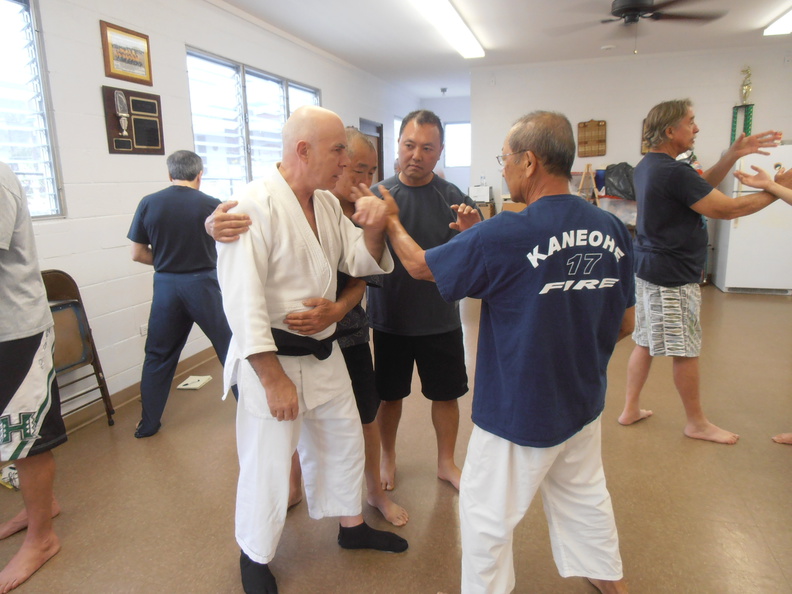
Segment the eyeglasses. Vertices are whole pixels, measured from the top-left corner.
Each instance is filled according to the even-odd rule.
[[[496,159],[498,163],[501,167],[505,165],[505,157],[507,157],[516,154],[517,154],[525,152],[530,149],[526,149],[522,150],[509,153],[496,156]]]

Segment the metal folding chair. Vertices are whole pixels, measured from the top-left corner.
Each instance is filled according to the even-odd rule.
[[[78,287],[73,278],[65,272],[57,270],[43,270],[42,274],[55,326],[55,343],[54,360],[56,375],[62,398],[62,406],[94,391],[99,390],[107,418],[108,425],[114,425],[114,410]],[[92,375],[95,379],[97,385],[79,390],[64,399],[62,389],[87,379]],[[91,366],[91,372],[80,377],[71,377],[63,383],[62,377],[87,366]],[[94,400],[83,403],[69,411],[71,413],[93,404]]]

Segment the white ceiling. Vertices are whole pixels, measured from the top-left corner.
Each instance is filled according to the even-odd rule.
[[[724,17],[703,25],[672,21],[643,20],[636,26],[599,22],[610,17],[611,0],[451,0],[486,50],[486,57],[474,60],[464,60],[442,39],[432,26],[415,8],[412,0],[224,0],[229,4],[344,61],[410,90],[422,98],[440,97],[440,87],[447,87],[447,96],[469,96],[470,68],[631,55],[636,45],[640,54],[756,46],[763,44],[787,44],[792,49],[792,36],[762,37],[762,29],[792,6],[792,0],[685,0],[664,11],[670,13],[728,11]],[[606,45],[616,46],[609,50],[599,49]]]

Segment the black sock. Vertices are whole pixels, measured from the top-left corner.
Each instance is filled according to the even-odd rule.
[[[246,594],[278,594],[278,590],[275,578],[269,569],[267,564],[258,563],[251,560],[242,550],[240,558],[240,566],[243,589]]]
[[[374,529],[368,526],[365,522],[357,526],[347,528],[340,526],[338,542],[341,547],[347,549],[371,549],[389,552],[403,552],[408,548],[408,544],[406,540],[393,533]]]

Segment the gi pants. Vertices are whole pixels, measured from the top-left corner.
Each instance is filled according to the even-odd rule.
[[[239,389],[240,399],[237,408],[237,445],[240,468],[236,508],[236,539],[242,550],[256,563],[269,563],[273,558],[284,527],[288,503],[291,457],[296,448],[300,456],[309,514],[312,519],[342,516],[356,516],[362,512],[361,495],[363,484],[364,446],[360,418],[351,388],[343,394],[306,412],[299,379],[296,383],[301,411],[295,421],[278,421],[267,414],[260,414],[262,402],[250,402],[251,398],[267,398],[249,362],[245,361],[240,365]],[[341,355],[334,351],[342,365]]]
[[[462,594],[486,593],[503,594],[514,590],[513,531],[525,514],[537,490],[541,492],[554,558],[560,575],[564,577],[576,576],[615,581],[622,578],[622,567],[611,501],[606,485],[601,458],[601,420],[597,418],[564,443],[550,448],[537,448],[520,446],[474,426],[462,475],[459,500],[462,549]]]
[[[155,273],[152,304],[150,313],[141,382],[141,398],[143,407],[141,431],[156,431],[161,419],[169,394],[171,385],[180,356],[194,323],[198,325],[211,342],[221,362],[225,361],[231,336],[231,332],[224,314],[216,269],[191,273]]]

